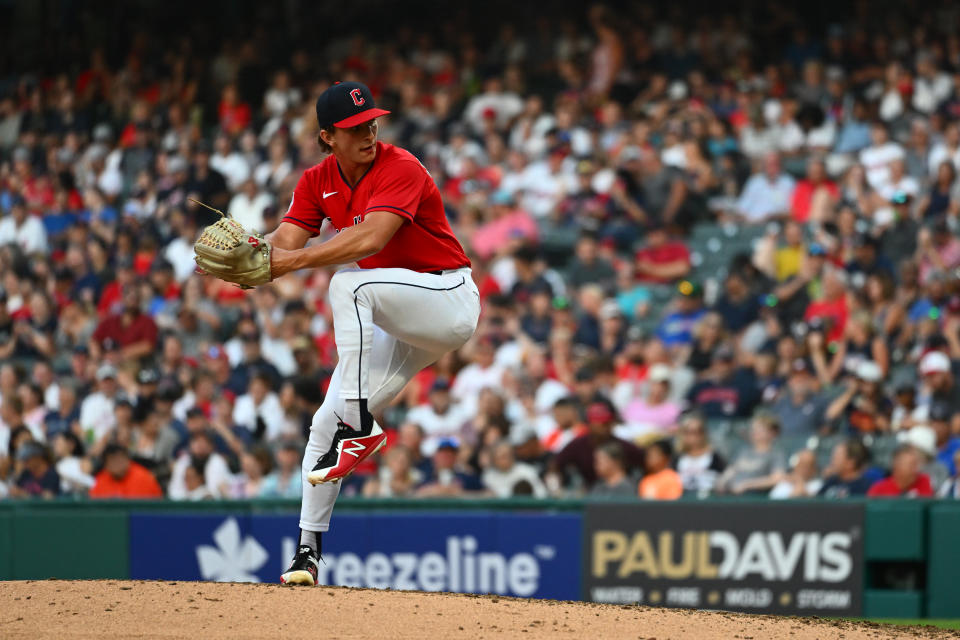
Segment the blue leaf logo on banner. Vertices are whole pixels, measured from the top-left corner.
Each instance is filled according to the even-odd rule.
[[[237,520],[231,516],[213,532],[213,540],[217,546],[201,545],[196,548],[196,554],[201,576],[205,579],[221,582],[261,582],[255,574],[267,561],[268,553],[254,537],[248,536],[241,541],[241,532]]]

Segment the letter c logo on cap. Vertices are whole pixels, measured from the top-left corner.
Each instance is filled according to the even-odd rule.
[[[355,105],[359,107],[363,105],[365,101],[362,95],[361,89],[355,88],[349,92],[352,99]]]

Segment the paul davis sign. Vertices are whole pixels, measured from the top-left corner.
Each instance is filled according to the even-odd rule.
[[[584,599],[591,601],[730,610],[759,613],[846,616],[860,615],[863,566],[863,506],[855,504],[756,504],[679,502],[663,504],[593,504],[586,509],[584,526]]]

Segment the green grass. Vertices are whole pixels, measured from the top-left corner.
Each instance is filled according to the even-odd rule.
[[[906,619],[884,618],[857,618],[849,620],[854,621],[862,620],[885,624],[909,626],[924,625],[936,627],[944,629],[960,630],[960,619]]]

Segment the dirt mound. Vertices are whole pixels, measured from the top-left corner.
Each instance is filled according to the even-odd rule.
[[[743,615],[729,613],[463,595],[339,588],[292,588],[273,585],[129,581],[43,581],[0,582],[0,638],[96,638],[113,637],[164,638],[306,638],[317,639],[446,638],[573,638],[580,639],[635,638],[646,640],[729,638],[771,639],[878,638],[949,638],[951,633],[927,627],[911,628],[809,619]]]

